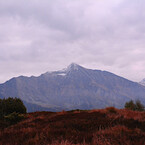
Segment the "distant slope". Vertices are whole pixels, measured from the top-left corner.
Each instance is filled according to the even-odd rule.
[[[45,107],[43,107],[39,105],[25,102],[24,100],[23,102],[27,109],[27,112],[32,112],[41,111],[45,111],[43,110],[48,111],[54,111],[52,112],[59,111],[57,109],[53,108],[53,109]]]
[[[49,108],[52,111],[66,110],[77,109],[86,109],[103,108],[107,106],[114,106],[119,108],[123,107],[125,102],[131,99],[135,100],[136,99],[140,99],[144,105],[145,103],[145,87],[137,83],[128,80],[106,71],[86,69],[76,64],[72,64],[65,69],[60,71],[48,72],[37,77],[27,77],[21,76],[10,80],[5,83],[0,85],[0,97],[20,97],[24,101],[31,104],[35,104],[45,108]]]
[[[142,85],[145,86],[145,79],[143,79],[143,80],[138,83]]]

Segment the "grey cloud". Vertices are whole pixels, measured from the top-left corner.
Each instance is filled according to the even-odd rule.
[[[38,75],[46,71],[64,68],[66,66],[71,62],[75,62],[87,67],[91,67],[91,68],[107,70],[135,81],[139,81],[145,77],[145,70],[144,66],[145,62],[144,58],[145,50],[144,35],[145,37],[145,12],[144,14],[145,3],[143,0],[137,1],[139,0],[96,0],[55,0],[51,1],[45,0],[42,1],[38,0],[33,1],[23,0],[8,0],[6,1],[0,1],[0,63],[1,67],[0,76],[0,81],[2,82],[14,76],[23,75]]]

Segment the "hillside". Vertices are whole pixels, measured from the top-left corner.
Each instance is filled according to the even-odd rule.
[[[0,144],[7,145],[33,145],[48,144],[59,145],[57,144],[66,145],[76,144],[91,145],[137,145],[135,144],[142,145],[145,143],[145,112],[139,112],[124,110],[125,109],[120,110],[113,108],[105,108],[107,109],[98,110],[82,111],[78,110],[66,112],[64,111],[56,113],[50,112],[38,112],[26,114],[25,119],[17,124],[4,129],[0,131]]]
[[[28,112],[45,110],[46,111],[50,110],[51,111],[71,110],[76,109],[86,109],[103,108],[109,106],[114,106],[118,108],[122,108],[126,102],[132,99],[134,100],[139,99],[145,106],[145,87],[135,82],[130,81],[126,79],[109,72],[105,71],[88,69],[76,64],[70,64],[67,68],[60,71],[48,72],[41,75],[37,77],[31,76],[33,77],[26,77],[22,76],[15,78],[13,78],[3,84],[0,84],[0,98],[6,97],[16,97],[21,98],[24,102],[27,108]]]

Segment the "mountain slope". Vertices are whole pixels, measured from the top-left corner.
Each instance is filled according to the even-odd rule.
[[[114,106],[119,108],[123,107],[125,102],[131,99],[135,100],[136,99],[140,99],[145,105],[145,87],[137,83],[128,80],[106,71],[86,69],[76,64],[70,64],[67,68],[60,71],[50,72],[43,74],[38,77],[27,77],[21,76],[10,80],[5,83],[0,85],[0,97],[19,97],[27,103],[36,104],[42,107],[48,108],[55,111],[75,109],[87,109],[102,108],[108,106]]]
[[[145,79],[143,79],[143,80],[138,83],[142,85],[145,86]]]

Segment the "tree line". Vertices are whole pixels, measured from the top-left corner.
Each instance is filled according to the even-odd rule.
[[[141,100],[136,100],[135,102],[132,100],[128,101],[130,102],[126,102],[124,107],[127,109],[135,111],[145,111],[145,106],[139,101]]]

